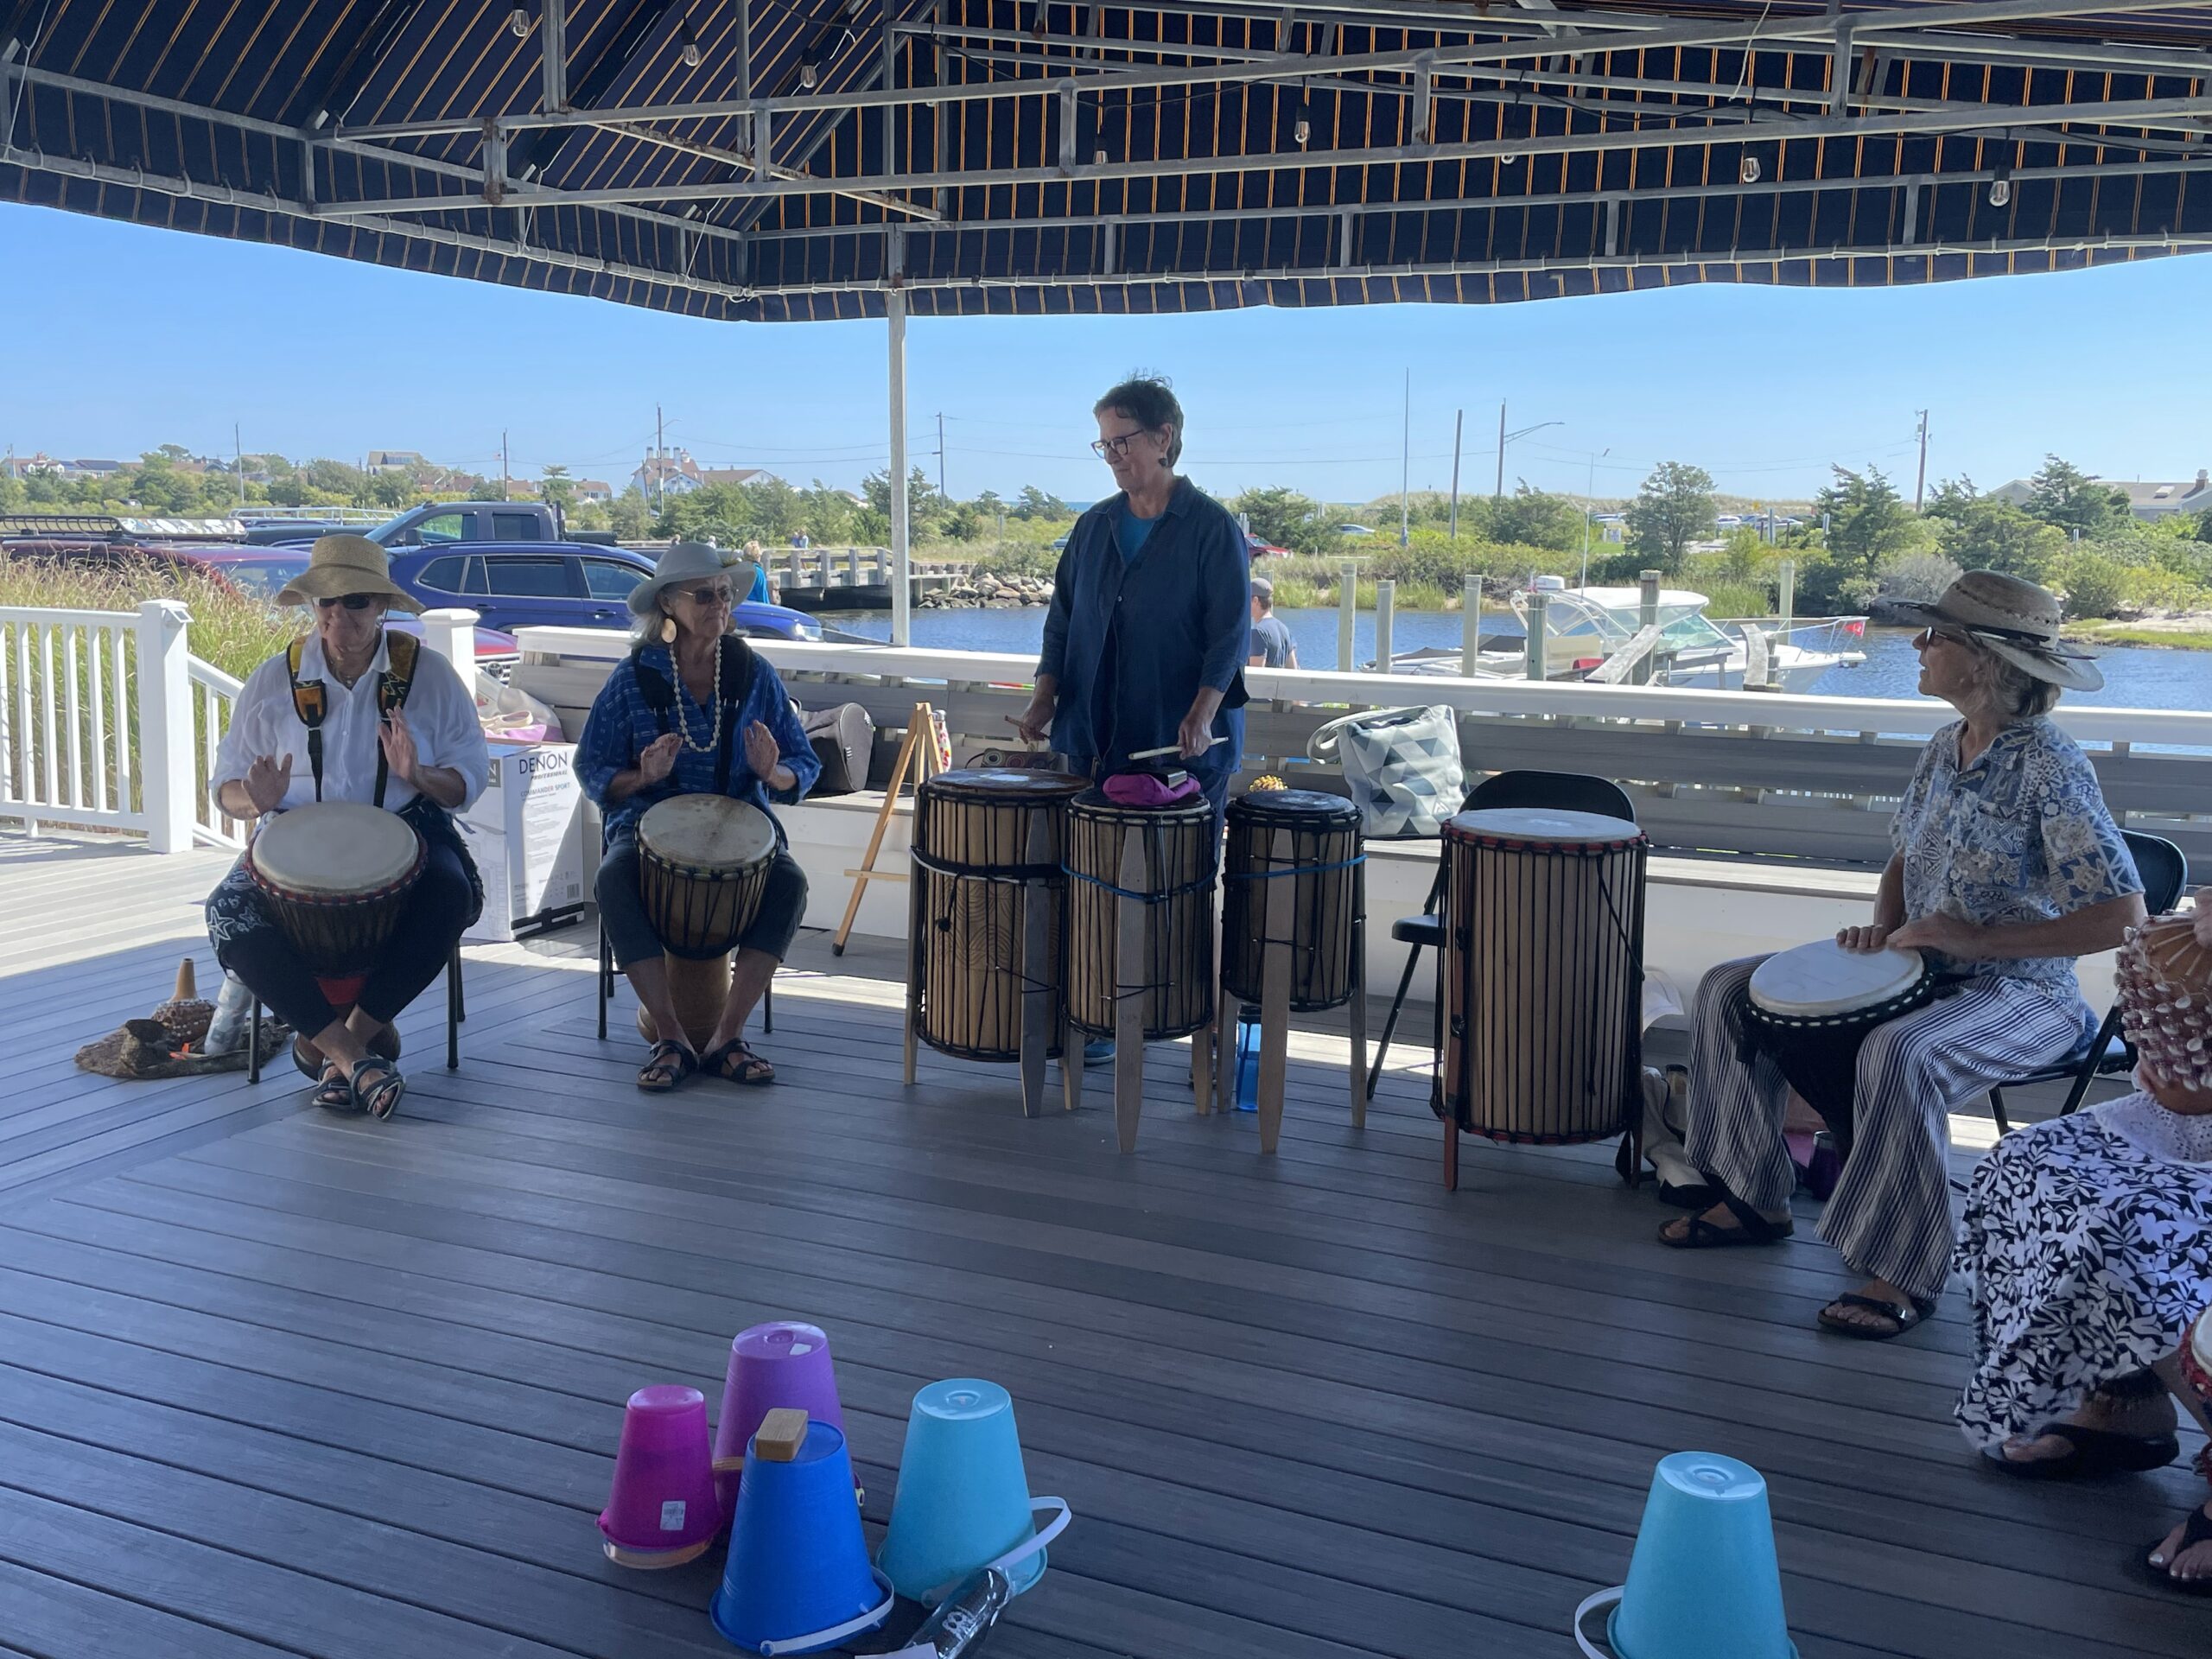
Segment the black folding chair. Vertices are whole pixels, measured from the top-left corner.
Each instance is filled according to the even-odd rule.
[[[611,946],[602,919],[599,926],[597,1038],[602,1042],[607,1039],[607,1009],[614,994],[616,973]],[[764,989],[761,1006],[763,1035],[772,1035],[772,982]]]
[[[1634,822],[1635,813],[1630,798],[1614,782],[1595,776],[1524,769],[1498,772],[1479,784],[1465,797],[1462,810],[1535,809],[1583,811]],[[1389,1011],[1366,1084],[1366,1093],[1370,1101],[1376,1092],[1392,1038],[1424,947],[1441,951],[1445,939],[1445,919],[1436,912],[1442,901],[1446,867],[1440,850],[1437,871],[1421,915],[1402,918],[1392,925],[1391,939],[1409,945],[1406,964]],[[1440,1005],[1431,1043],[1433,1059],[1440,1057],[1441,1015]]]
[[[2087,1049],[2059,1064],[1989,1087],[1990,1110],[2000,1135],[2012,1132],[2004,1099],[2004,1090],[2072,1079],[2071,1087],[2060,1115],[2069,1115],[2078,1109],[2092,1083],[2100,1077],[2122,1075],[2133,1070],[2138,1055],[2122,1030],[2120,1007],[2115,1001]],[[2144,884],[2146,909],[2153,916],[2172,910],[2189,882],[2186,856],[2177,844],[2161,837],[2132,830],[2122,831]]]
[[[460,945],[456,941],[446,964],[447,1011],[447,1070],[456,1070],[459,1063],[458,1029],[466,1018]],[[260,1047],[263,1006],[257,996],[253,1001],[249,1034],[249,1084],[258,1084],[261,1073]]]

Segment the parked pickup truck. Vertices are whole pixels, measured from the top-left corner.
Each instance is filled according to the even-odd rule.
[[[430,503],[410,510],[361,534],[391,550],[438,546],[456,543],[551,543],[565,541],[609,546],[615,541],[611,532],[565,532],[560,513],[547,505],[531,502]],[[248,527],[246,540],[260,545],[307,546],[320,535],[353,526],[306,525],[289,523]]]

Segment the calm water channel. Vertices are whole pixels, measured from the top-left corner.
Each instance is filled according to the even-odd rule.
[[[2068,692],[2067,701],[2121,707],[2196,710],[2212,709],[2212,652],[2114,646],[2101,655],[2106,687],[2098,693]],[[913,644],[921,648],[1033,653],[1039,646],[1044,610],[1037,609],[917,611],[913,616]],[[1914,696],[1918,667],[1908,630],[1882,629],[1870,632],[1866,661],[1858,667],[1833,669],[1812,687],[1815,695],[1893,698]],[[1332,609],[1279,611],[1294,635],[1302,664],[1310,667],[1335,667],[1338,613]],[[1399,613],[1394,622],[1394,649],[1406,652],[1430,645],[1457,650],[1461,639],[1461,619],[1457,613]],[[860,612],[827,614],[822,619],[852,632],[888,639],[888,612]],[[1356,660],[1370,661],[1374,645],[1373,613],[1362,612],[1357,620]]]

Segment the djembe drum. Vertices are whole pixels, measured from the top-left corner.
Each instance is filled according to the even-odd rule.
[[[778,846],[773,823],[758,808],[721,795],[683,795],[656,804],[640,818],[637,832],[639,898],[664,946],[672,1003],[695,1050],[702,1051],[721,1017],[731,984],[730,951],[757,916]],[[648,1014],[641,1007],[637,1019],[640,1033],[652,1040]]]
[[[1455,1179],[1457,1128],[1503,1141],[1560,1144],[1601,1139],[1629,1130],[1640,1100],[1642,962],[1647,839],[1633,822],[1595,814],[1548,810],[1488,810],[1460,813],[1443,828],[1448,928],[1442,966],[1446,1046],[1436,1105],[1447,1124],[1447,1182]]]
[[[2212,1405],[2212,1308],[2208,1308],[2193,1324],[2189,1339],[2181,1350],[2183,1372],[2186,1379],[2208,1405]]]
[[[1752,971],[1740,1016],[1747,1050],[1768,1053],[1794,1090],[1827,1122],[1840,1157],[1849,1156],[1858,1053],[1866,1037],[1881,1025],[1927,1004],[1936,992],[1936,980],[1917,950],[1892,948],[1870,952],[1852,952],[1829,938],[1770,955]]]
[[[925,779],[917,791],[913,830],[909,969],[909,1016],[914,1037],[946,1055],[986,1062],[1022,1062],[1025,1112],[1036,1116],[1041,1096],[1044,1058],[1062,1052],[1061,959],[1066,882],[1062,870],[1068,802],[1089,785],[1082,777],[1042,771],[968,768]]]
[[[1141,1089],[1142,1043],[1188,1035],[1209,1026],[1213,1017],[1216,835],[1213,809],[1201,798],[1158,808],[1121,806],[1095,788],[1076,796],[1069,804],[1065,867],[1069,876],[1065,983],[1068,1020],[1084,1033],[1116,1038],[1116,1132],[1123,1151],[1134,1151]]]
[[[424,845],[414,828],[391,811],[363,803],[312,803],[277,814],[263,824],[245,855],[247,868],[276,925],[313,971],[327,1001],[341,1014],[357,1000],[364,981],[391,936],[407,897],[420,878],[427,858]]]
[[[1351,1001],[1361,986],[1363,949],[1363,859],[1359,809],[1345,798],[1311,791],[1251,791],[1228,804],[1220,975],[1224,993],[1258,1007],[1261,1015],[1257,1096],[1262,1152],[1275,1149],[1281,1116],[1288,1014],[1331,1009]],[[1355,1125],[1364,1122],[1364,1023],[1355,1017],[1352,1099]],[[1234,1046],[1224,1040],[1220,1057],[1223,1078],[1230,1076]]]

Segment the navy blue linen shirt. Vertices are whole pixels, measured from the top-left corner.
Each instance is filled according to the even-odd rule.
[[[602,810],[607,842],[634,833],[635,823],[651,806],[677,795],[715,792],[719,754],[682,747],[669,778],[612,804],[607,790],[617,773],[635,767],[645,747],[662,734],[661,721],[646,701],[635,671],[639,661],[671,678],[676,696],[669,712],[672,727],[704,743],[714,727],[714,709],[694,700],[677,675],[668,646],[652,643],[616,665],[596,698],[573,759],[579,785]],[[775,670],[755,652],[753,677],[738,715],[739,727],[730,736],[731,766],[728,794],[773,816],[765,784],[749,767],[742,739],[743,729],[756,719],[765,723],[775,737],[782,763],[794,773],[795,787],[785,795],[791,803],[802,798],[819,776],[820,766]],[[785,839],[779,822],[776,829],[779,844]]]
[[[1249,585],[1247,543],[1231,515],[1186,480],[1179,480],[1166,507],[1135,556],[1123,559],[1116,523],[1126,506],[1122,493],[1092,507],[1077,521],[1057,570],[1038,671],[1058,682],[1051,747],[1078,761],[1118,766],[1130,753],[1174,743],[1182,720],[1202,685],[1225,693],[1211,729],[1230,739],[1187,765],[1200,778],[1224,776],[1241,766]]]

